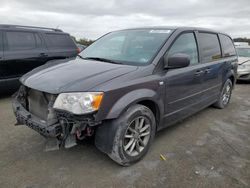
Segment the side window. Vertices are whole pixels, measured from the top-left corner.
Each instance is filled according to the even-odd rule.
[[[48,47],[51,48],[71,48],[75,47],[75,45],[73,41],[69,35],[64,34],[60,34],[46,33],[46,35],[48,43]]]
[[[224,57],[236,56],[234,55],[236,55],[236,53],[233,42],[232,41],[228,36],[224,35],[221,34],[220,36],[222,48],[224,53]]]
[[[1,54],[3,50],[3,36],[1,31],[0,33],[0,55],[3,55]]]
[[[217,34],[207,33],[199,33],[199,39],[201,47],[202,53],[202,62],[209,62],[214,61],[221,58],[221,52],[220,45]]]
[[[177,53],[184,53],[190,56],[190,64],[197,64],[198,62],[198,54],[196,41],[193,33],[185,33],[178,37],[176,41],[174,42],[169,51],[167,55],[170,56]]]
[[[6,32],[6,36],[8,48],[8,50],[14,50],[12,51],[21,50],[30,50],[36,48],[36,41],[34,33],[30,32]]]

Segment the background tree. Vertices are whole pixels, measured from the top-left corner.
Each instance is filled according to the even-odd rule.
[[[248,42],[249,46],[250,44],[250,39],[249,39],[245,37],[246,38],[236,38],[232,40],[235,42]]]
[[[81,38],[77,40],[74,36],[71,36],[72,38],[76,43],[88,46],[94,42],[94,40],[89,39],[85,38]]]

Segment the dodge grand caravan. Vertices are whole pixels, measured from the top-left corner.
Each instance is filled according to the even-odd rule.
[[[226,34],[206,29],[194,28],[153,27],[122,30],[106,34],[84,50],[76,59],[57,65],[44,65],[24,75],[20,80],[22,85],[17,93],[13,97],[13,107],[17,121],[16,125],[27,125],[48,139],[48,150],[73,147],[77,141],[94,136],[96,147],[118,163],[125,166],[132,164],[140,160],[147,152],[156,132],[181,120],[211,105],[221,109],[225,108],[229,103],[232,90],[236,80],[237,64],[237,58],[232,39]]]

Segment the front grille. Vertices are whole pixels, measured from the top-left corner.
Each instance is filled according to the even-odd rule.
[[[53,96],[54,95],[43,92],[31,89],[30,89],[28,93],[28,111],[32,114],[46,121],[48,117],[49,110],[49,106],[51,102],[49,101],[52,101]]]

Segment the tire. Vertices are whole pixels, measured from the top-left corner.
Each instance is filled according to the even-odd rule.
[[[232,81],[229,79],[227,79],[223,86],[223,87],[220,94],[219,99],[213,106],[220,109],[223,109],[229,104],[231,97],[233,86]]]
[[[110,158],[119,164],[123,166],[128,166],[132,164],[137,162],[144,157],[148,150],[154,138],[156,129],[156,123],[154,115],[150,109],[142,105],[136,104],[123,113],[118,119],[113,120],[110,122],[110,126],[108,131],[114,131],[113,137],[111,142],[111,149],[109,153],[107,153]],[[107,137],[111,135],[109,134],[102,135],[102,137],[106,136]],[[100,146],[100,140],[98,148],[102,148],[105,146]],[[97,131],[97,135],[101,135],[98,132]],[[109,138],[104,138],[103,138],[105,140]],[[108,125],[104,125],[107,127]]]

